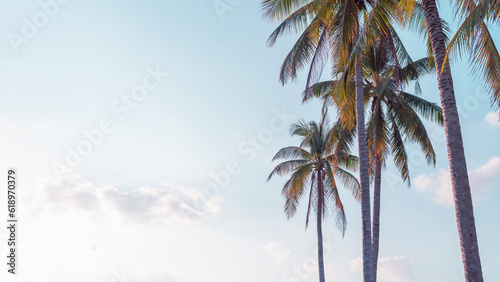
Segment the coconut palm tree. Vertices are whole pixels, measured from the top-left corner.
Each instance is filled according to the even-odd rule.
[[[439,106],[402,90],[404,86],[430,71],[428,57],[414,62],[404,50],[393,29],[392,38],[382,38],[367,50],[363,61],[365,81],[364,91],[365,95],[364,102],[365,106],[372,105],[367,125],[368,147],[370,163],[370,173],[374,182],[374,188],[372,222],[371,230],[372,234],[371,242],[372,246],[374,271],[372,275],[376,277],[379,245],[380,200],[382,167],[388,156],[392,155],[396,166],[399,170],[404,181],[410,184],[408,161],[405,144],[410,143],[417,143],[423,151],[429,164],[435,164],[435,154],[431,143],[424,126],[418,114],[442,125],[442,113]],[[343,140],[338,144],[346,144],[343,146],[337,145],[334,150],[337,155],[350,151],[349,146],[353,144],[356,135],[355,118],[353,111],[355,102],[352,98],[339,104],[339,92],[331,85],[336,85],[336,81],[328,81],[315,84],[303,92],[304,102],[315,96],[323,100],[325,105],[334,104],[339,111],[339,119],[334,126],[335,132],[341,133],[342,137],[338,136],[336,140]],[[353,91],[354,81],[350,80],[348,90]],[[417,93],[420,87],[416,87]]]
[[[392,9],[400,13],[399,19],[405,22],[419,14],[418,12],[422,7],[424,16],[421,21],[424,25],[429,38],[430,48],[437,75],[438,86],[441,102],[450,170],[456,217],[466,281],[483,281],[477,238],[473,208],[462,137],[450,66],[446,59],[446,27],[439,15],[435,0],[422,0],[422,2],[412,1],[400,1]],[[472,61],[479,63],[477,67],[486,73],[485,80],[494,93],[498,87],[499,68],[496,63],[499,59],[498,52],[493,51],[492,41],[489,36],[483,36],[475,46],[480,57]],[[360,57],[366,44],[368,31],[365,31],[355,47],[349,63],[351,65]],[[482,0],[491,4],[482,5],[494,13],[493,19],[498,19],[498,4],[498,0]],[[467,3],[466,7],[472,7],[471,1],[459,0]],[[488,35],[485,29],[481,27],[483,34]],[[493,101],[498,101],[498,96],[494,96]]]
[[[269,176],[268,182],[273,176],[291,174],[289,180],[285,182],[282,191],[285,201],[284,211],[288,219],[295,215],[300,199],[308,192],[308,205],[306,219],[306,229],[309,222],[309,216],[312,208],[316,213],[317,227],[319,278],[320,282],[325,282],[323,254],[322,222],[330,208],[335,214],[337,228],[344,234],[347,223],[346,217],[337,186],[339,182],[350,191],[355,199],[359,200],[360,194],[358,180],[348,171],[355,168],[358,160],[355,156],[349,155],[337,156],[327,145],[332,133],[328,126],[328,120],[324,115],[320,123],[312,122],[307,123],[303,121],[291,125],[291,134],[302,138],[301,146],[294,146],[283,148],[274,156],[273,160],[284,159],[286,160],[275,167]]]
[[[479,1],[457,0],[457,9],[460,15],[464,20],[451,40],[446,50],[446,54],[441,67],[442,76],[447,76],[449,67],[447,59],[450,54],[458,53],[460,56],[463,51],[468,50],[470,55],[470,62],[475,73],[482,73],[482,78],[488,91],[492,94],[491,99],[492,104],[496,109],[500,108],[500,56],[487,25],[488,22],[500,22],[500,0],[483,0]],[[472,203],[462,142],[460,138],[455,141],[449,139],[456,137],[460,127],[456,126],[450,127],[451,131],[449,138],[447,130],[447,142],[452,181],[456,215],[466,280],[471,281],[483,281],[482,272],[477,240]],[[438,14],[430,2],[426,16]],[[452,104],[447,112],[451,112],[450,119],[456,116],[458,121],[458,115],[454,115],[456,107]],[[437,41],[434,52],[442,52],[441,46]],[[441,100],[453,95],[451,90]],[[445,80],[444,83],[452,80]]]
[[[365,52],[364,69],[366,85],[365,89],[369,92],[371,109],[367,125],[368,147],[374,180],[374,184],[372,232],[372,241],[375,270],[378,262],[380,226],[380,205],[382,168],[388,156],[392,155],[395,166],[399,171],[403,180],[410,185],[410,181],[406,143],[415,143],[419,145],[429,165],[435,165],[436,157],[433,147],[418,113],[424,117],[442,125],[443,121],[441,108],[435,104],[402,90],[405,84],[430,71],[428,57],[414,62],[410,62],[405,66],[400,66],[391,55],[390,50],[394,40],[388,36],[379,40]]]
[[[376,1],[370,0],[347,0],[336,1],[332,0],[319,1],[309,0],[263,0],[262,5],[265,17],[271,20],[283,21],[269,38],[268,44],[272,46],[277,38],[285,34],[303,31],[298,40],[286,58],[282,66],[280,74],[280,80],[283,84],[290,80],[296,79],[298,71],[310,62],[309,71],[306,84],[306,89],[320,79],[322,70],[325,62],[328,58],[333,62],[334,76],[339,74],[339,66],[346,66],[353,48],[359,37],[361,21],[361,15],[366,14],[366,3],[372,7],[371,17],[365,21],[372,23],[374,27],[383,22],[388,22],[386,12],[390,10],[391,0]],[[368,154],[366,144],[365,126],[364,122],[357,122],[358,140],[359,165],[361,190],[362,227],[363,249],[363,274],[366,281],[375,281],[376,277],[369,276],[373,271],[371,248],[371,229]],[[357,102],[355,109],[356,121],[364,121],[363,92],[363,73],[361,59],[354,59],[355,63],[353,68],[355,87],[354,97]]]
[[[465,277],[466,281],[483,281],[482,271],[479,253],[473,208],[471,193],[459,117],[455,97],[450,65],[448,61],[445,61],[446,51],[443,28],[435,0],[422,0],[426,24],[429,35],[432,48],[443,114],[450,172],[457,224],[465,273]]]

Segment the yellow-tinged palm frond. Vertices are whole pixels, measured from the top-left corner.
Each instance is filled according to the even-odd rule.
[[[346,53],[347,56],[343,56],[344,60],[345,71],[350,70],[349,72],[353,72],[356,60],[362,56],[367,47],[371,46],[379,38],[390,33],[391,21],[396,17],[396,12],[394,9],[395,2],[391,0],[377,0],[372,8],[367,15],[363,27],[357,36],[351,51]]]

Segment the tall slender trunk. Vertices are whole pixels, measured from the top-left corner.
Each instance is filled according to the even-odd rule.
[[[321,171],[320,169],[318,172],[318,177],[317,181],[318,186],[317,217],[317,226],[318,248],[318,256],[319,276],[320,282],[325,282],[324,262],[323,253],[323,244],[322,225],[322,221],[323,203],[324,199],[323,186]]]
[[[374,189],[373,214],[372,229],[373,265],[374,276],[377,277],[377,269],[379,249],[379,238],[380,216],[380,207],[381,185],[381,175],[382,167],[380,157],[377,153],[375,156],[376,160],[375,161],[375,170]]]
[[[361,57],[356,60],[355,70],[356,96],[356,117],[358,141],[359,167],[360,175],[361,197],[362,223],[363,272],[364,281],[369,282],[375,281],[376,278],[373,274],[373,264],[371,239],[370,197],[368,167],[368,157],[365,124],[363,82],[363,74]],[[356,42],[359,36],[357,33],[353,40]]]
[[[456,217],[466,281],[483,281],[473,210],[472,198],[469,183],[465,156],[458,113],[456,103],[450,67],[447,62],[442,73],[441,71],[445,53],[445,43],[443,37],[443,32],[441,23],[435,0],[423,0],[424,10],[434,56],[441,101],[443,111],[446,139],[455,207]]]

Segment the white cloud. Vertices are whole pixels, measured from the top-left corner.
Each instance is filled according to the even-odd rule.
[[[381,282],[414,282],[415,280],[412,265],[414,261],[405,256],[398,256],[394,257],[390,257],[380,258],[378,261],[377,276],[377,280]],[[362,258],[358,256],[358,258],[350,261],[349,268],[352,272],[362,272],[363,266]]]
[[[111,278],[110,282],[171,282],[176,282],[177,280],[169,274],[161,271],[155,270],[149,268],[143,269],[131,269],[123,267],[118,270],[112,270],[111,273],[112,278]]]
[[[413,180],[413,184],[418,192],[424,192],[428,191],[434,194],[434,201],[441,205],[448,206],[448,207],[453,205],[453,199],[452,194],[451,181],[448,170],[441,168],[438,173],[430,174],[423,174],[418,176]]]
[[[267,253],[267,257],[276,261],[279,262],[287,259],[290,254],[290,250],[284,245],[278,242],[273,241],[268,243],[264,246],[265,253],[266,252]]]
[[[404,256],[399,256],[397,257],[388,257],[379,259],[378,266],[378,277],[379,281],[394,282],[411,282],[415,281],[412,265],[414,261]]]
[[[495,112],[488,112],[484,119],[490,126],[495,127],[500,127],[499,114]]]
[[[424,192],[433,185],[433,180],[425,174],[420,174],[422,175],[419,175],[412,180],[412,184],[415,189],[420,192]]]
[[[362,272],[363,266],[363,262],[361,257],[359,257],[355,259],[350,261],[349,265],[349,269],[353,272]]]
[[[98,218],[106,218],[114,221],[118,220],[125,223],[142,224],[168,224],[173,225],[191,223],[195,221],[217,215],[221,212],[221,197],[216,197],[206,200],[201,187],[194,187],[190,188],[166,184],[162,188],[152,187],[140,187],[132,191],[127,192],[121,191],[115,187],[98,187],[76,175],[68,175],[60,180],[44,182],[39,189],[39,195],[33,195],[24,199],[31,204],[32,212],[39,213],[43,211],[56,213],[76,211],[85,213]]]
[[[438,173],[430,174],[423,174],[418,176],[413,180],[413,184],[417,191],[424,193],[425,192],[433,193],[435,202],[444,206],[450,207],[454,205],[452,191],[451,180],[449,170],[441,168]],[[492,158],[485,164],[468,172],[472,195],[475,202],[476,203],[481,200],[481,192],[487,189],[490,184],[500,181],[500,157],[496,156]]]

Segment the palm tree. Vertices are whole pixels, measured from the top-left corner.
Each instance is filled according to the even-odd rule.
[[[421,5],[416,1],[400,1],[391,9],[399,13],[399,20],[406,22],[417,14],[420,8],[423,8],[425,28],[427,29],[432,56],[436,71],[441,102],[450,170],[456,217],[466,281],[483,281],[475,224],[473,208],[462,137],[455,97],[452,77],[449,63],[446,59],[446,30],[436,6],[435,0],[422,0]],[[487,84],[492,88],[493,96],[493,102],[499,102],[500,75],[498,65],[500,58],[485,26],[481,25],[477,30],[480,37],[474,46],[478,55],[473,61],[479,64],[475,66],[484,71]],[[492,19],[498,20],[499,5],[498,0],[481,0],[482,11],[489,11]],[[367,40],[364,32],[361,42],[359,39],[355,47],[354,58],[358,58]],[[457,0],[463,4],[462,9],[471,13],[473,8],[473,1],[467,0]],[[463,33],[458,33],[456,41],[469,43]],[[462,44],[450,44],[452,50],[458,50]],[[468,18],[477,20],[481,17],[476,17],[478,12]],[[466,30],[471,28],[466,23]],[[349,63],[353,64],[353,57]],[[397,18],[387,17],[392,20]],[[481,9],[475,9],[475,11],[481,11]]]
[[[445,61],[446,51],[442,25],[438,10],[436,6],[435,0],[422,0],[427,28],[430,38],[434,59],[441,102],[442,106],[451,179],[457,224],[460,241],[466,281],[483,281],[477,238],[471,193],[468,176],[467,167],[460,124],[454,91],[453,82],[449,62]]]
[[[442,68],[443,74],[447,64],[448,55],[455,53],[461,54],[466,48],[469,52],[473,70],[482,73],[482,77],[488,90],[492,95],[491,102],[496,109],[500,108],[500,56],[486,23],[489,21],[498,23],[500,14],[500,1],[496,0],[482,0],[477,2],[468,0],[457,0],[459,14],[464,20],[451,40],[447,48]],[[472,205],[470,201],[470,189],[468,186],[468,179],[461,174],[457,174],[463,177],[451,181],[458,186],[453,185],[457,222],[461,244],[462,256],[467,281],[483,281],[482,272],[478,248]],[[465,163],[459,167],[462,173],[466,167]],[[459,153],[457,162],[463,160]],[[458,144],[454,146],[460,151],[461,146]],[[452,160],[450,157],[450,168]],[[438,49],[441,53],[441,48]]]
[[[365,88],[371,98],[371,111],[367,127],[368,145],[374,183],[372,233],[373,261],[376,276],[379,248],[381,179],[383,165],[390,153],[392,155],[395,166],[399,171],[403,180],[410,185],[409,169],[405,143],[417,143],[425,155],[428,164],[435,165],[436,157],[434,150],[425,128],[417,112],[424,117],[442,125],[443,120],[441,108],[435,104],[402,90],[404,84],[409,82],[430,71],[428,58],[421,59],[415,62],[409,61],[406,66],[399,66],[399,60],[394,60],[391,51],[394,38],[386,35],[367,50],[364,62],[365,78],[366,84]]]
[[[365,95],[364,100],[365,107],[371,104],[371,110],[367,127],[368,150],[371,164],[370,173],[374,181],[374,193],[371,231],[372,235],[371,242],[372,246],[374,270],[372,276],[376,277],[379,243],[380,201],[381,181],[382,168],[388,156],[392,155],[396,166],[399,170],[404,181],[410,183],[408,163],[405,144],[409,142],[419,144],[423,151],[429,164],[435,164],[435,154],[431,143],[424,126],[417,113],[442,125],[442,113],[440,107],[417,96],[408,93],[402,90],[403,86],[429,72],[429,59],[426,58],[413,62],[405,50],[395,31],[391,28],[391,35],[384,36],[367,49],[363,61],[365,83],[364,88]],[[342,133],[342,140],[339,144],[352,144],[356,135],[354,108],[355,101],[351,98],[341,101],[339,88],[333,87],[339,83],[335,81],[328,81],[315,84],[302,93],[305,102],[315,97],[321,98],[324,102],[324,107],[333,104],[338,108],[340,119],[334,126],[335,131]],[[349,146],[338,146],[334,149],[337,155],[350,150]],[[347,91],[353,91],[354,83],[352,79],[347,84]],[[419,91],[418,83],[415,91]]]
[[[327,144],[333,134],[327,125],[328,121],[324,115],[320,123],[301,121],[291,126],[291,136],[299,136],[303,139],[300,145],[283,148],[274,156],[273,160],[284,159],[286,160],[275,167],[269,176],[268,181],[275,175],[291,174],[290,179],[283,185],[282,194],[286,200],[284,210],[288,219],[295,215],[300,200],[309,188],[309,193],[306,221],[306,229],[308,225],[311,208],[315,210],[317,222],[318,252],[319,277],[321,282],[325,281],[323,254],[322,222],[330,208],[335,212],[337,228],[344,234],[347,223],[345,212],[339,194],[337,187],[338,180],[351,192],[355,199],[359,200],[359,184],[356,178],[348,171],[356,167],[357,163],[357,157],[350,155],[336,156]]]
[[[305,0],[263,0],[262,5],[265,17],[272,20],[278,20],[282,22],[269,38],[268,43],[272,46],[277,38],[285,34],[304,30],[297,42],[286,58],[282,66],[280,74],[280,81],[284,84],[290,79],[296,79],[297,71],[310,62],[310,67],[306,85],[306,89],[320,78],[325,60],[330,58],[336,70],[341,66],[346,66],[354,45],[359,38],[360,24],[360,17],[366,9],[364,0],[319,1]],[[370,276],[373,271],[371,247],[371,226],[368,154],[366,144],[365,126],[364,122],[358,122],[365,120],[363,102],[363,73],[361,59],[355,59],[354,67],[355,79],[355,99],[357,103],[355,108],[358,136],[359,169],[360,173],[362,221],[363,255],[363,274],[366,281],[375,281],[376,277]],[[375,5],[374,1],[369,0],[365,2],[373,6],[372,10],[380,13],[374,12],[369,20],[375,22],[385,21],[385,15],[379,11],[386,11],[388,5]],[[390,0],[386,0],[381,2],[386,4]],[[334,76],[339,75],[338,71],[335,71]]]

